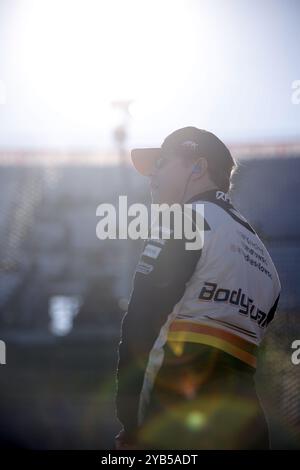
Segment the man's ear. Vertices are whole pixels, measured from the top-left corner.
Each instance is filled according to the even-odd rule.
[[[194,162],[192,169],[192,178],[193,180],[197,179],[201,177],[206,173],[207,169],[208,166],[207,161],[204,157],[200,157],[196,162]]]

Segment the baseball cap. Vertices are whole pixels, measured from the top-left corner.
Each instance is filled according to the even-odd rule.
[[[131,150],[131,159],[136,170],[141,174],[145,176],[150,176],[154,170],[156,160],[161,157],[166,157],[171,158],[180,155],[183,157],[192,157],[196,158],[205,157],[208,163],[208,168],[214,169],[221,164],[223,166],[231,166],[235,163],[227,147],[217,136],[210,132],[193,126],[189,126],[175,130],[164,139],[161,147],[141,148],[135,148]]]

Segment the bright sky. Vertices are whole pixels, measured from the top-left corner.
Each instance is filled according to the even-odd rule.
[[[292,83],[300,78],[300,0],[57,0],[0,0],[0,147],[86,147],[108,148],[112,146],[112,130],[119,119],[110,102],[119,99],[132,99],[129,145],[160,145],[167,134],[180,127],[192,125],[213,131],[227,142],[277,139],[300,138],[300,106],[292,103]]]

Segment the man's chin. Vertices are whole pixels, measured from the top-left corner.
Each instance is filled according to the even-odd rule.
[[[160,197],[152,197],[152,203],[155,204],[159,204],[159,205],[163,204],[168,203],[166,200]]]
[[[156,192],[152,191],[151,194],[151,199],[153,204],[161,204],[162,202],[162,200],[161,195]]]

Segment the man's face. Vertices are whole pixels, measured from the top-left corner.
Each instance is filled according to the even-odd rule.
[[[189,163],[179,156],[173,156],[166,159],[162,158],[158,163],[157,167],[150,177],[150,182],[152,201],[154,203],[160,204],[164,203],[171,204],[179,202],[182,202],[182,198],[184,194],[185,187],[192,170],[192,163]]]

